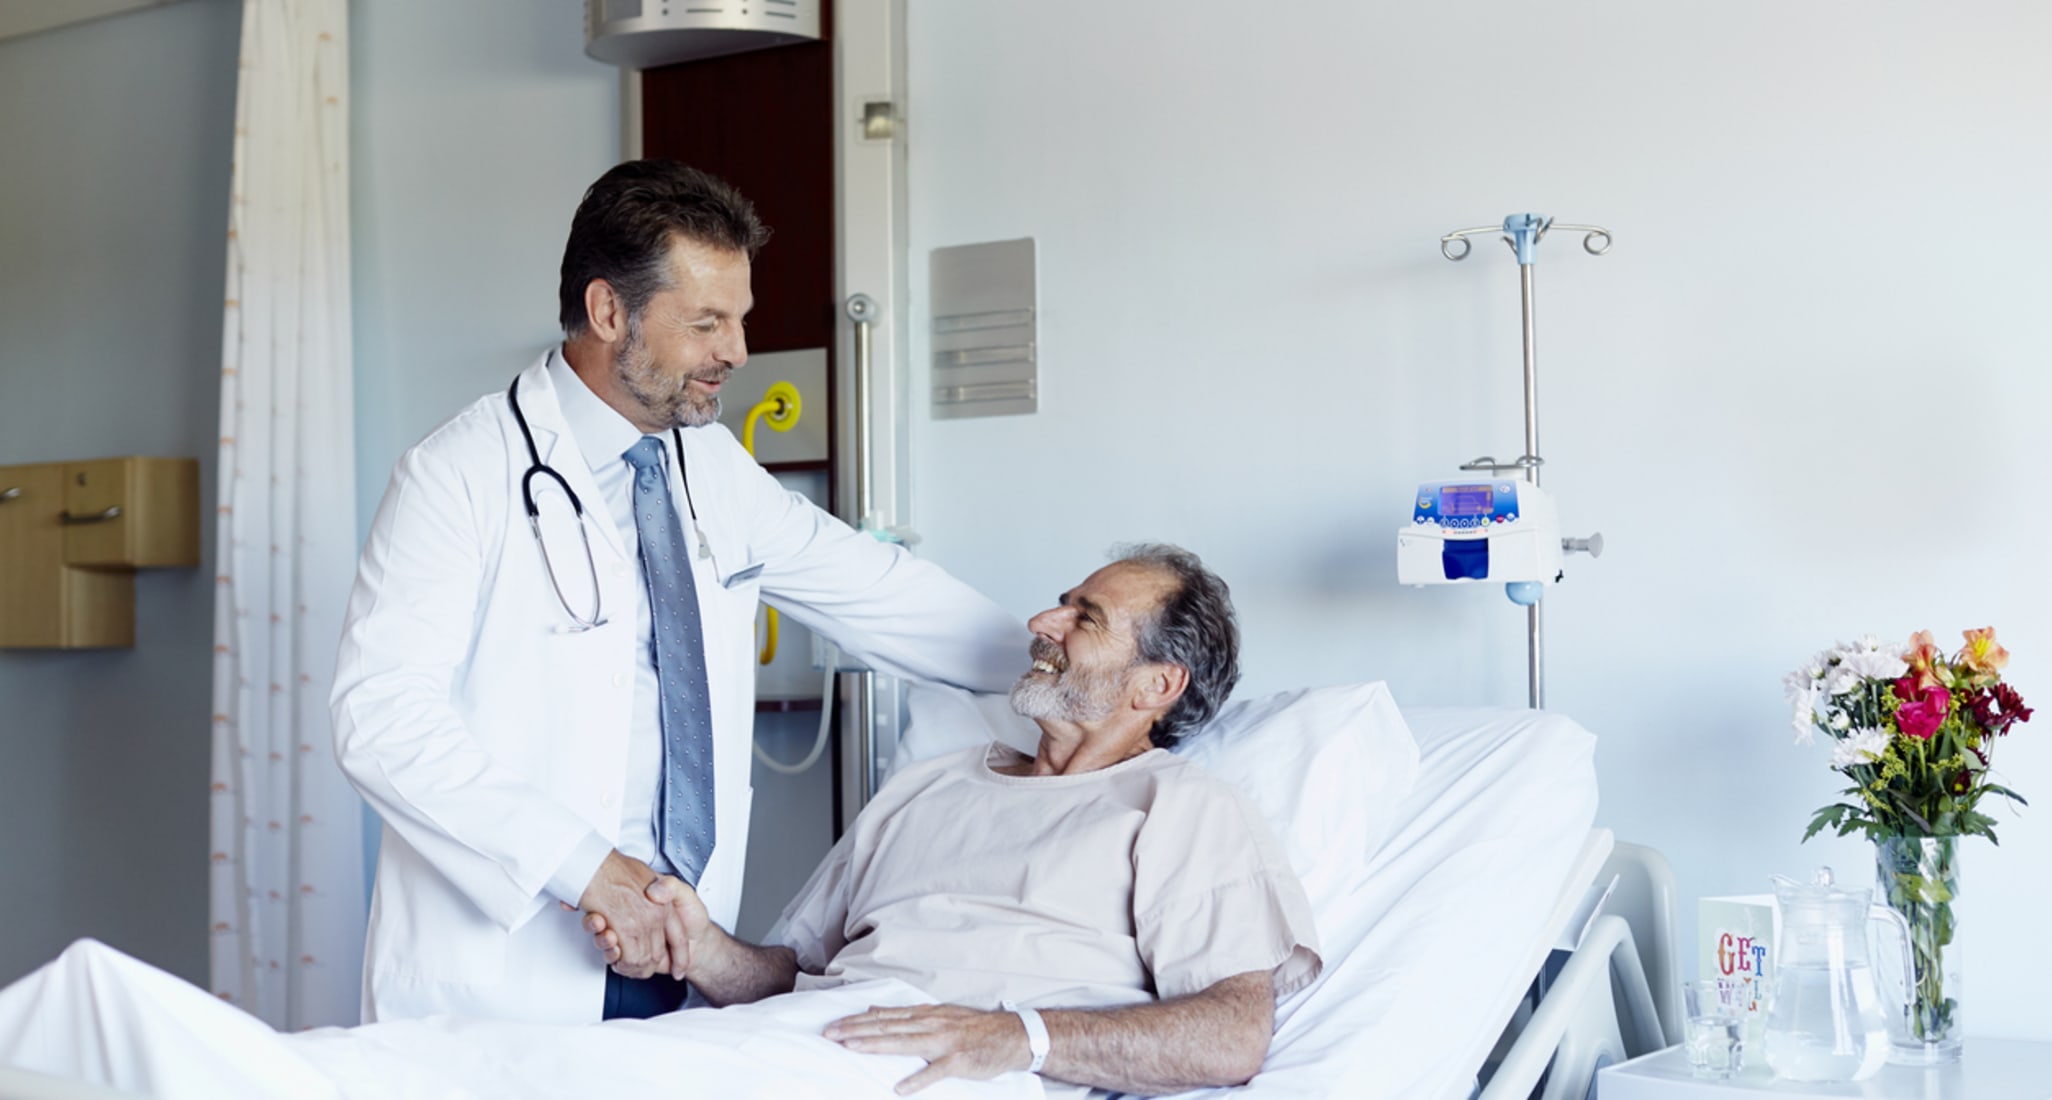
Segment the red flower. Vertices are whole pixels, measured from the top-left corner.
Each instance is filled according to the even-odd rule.
[[[1994,736],[2005,735],[2011,725],[2028,721],[2034,711],[2024,705],[2019,693],[2007,683],[1998,683],[1992,687],[1976,691],[1967,701],[1976,722],[1984,730]]]
[[[1907,676],[1896,681],[1892,691],[1901,702],[1895,716],[1898,729],[1905,735],[1928,740],[1939,728],[1947,715],[1951,699],[1950,690],[1939,686],[1919,687],[1915,679]]]

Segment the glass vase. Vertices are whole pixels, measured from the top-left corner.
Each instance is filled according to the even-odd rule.
[[[1901,915],[1908,928],[1912,973],[1904,977],[1910,986],[1907,1006],[1898,1001],[1890,1013],[1890,1061],[1897,1064],[1929,1066],[1959,1061],[1964,1043],[1959,1002],[1961,979],[1959,949],[1955,942],[1955,906],[1958,896],[1958,837],[1906,836],[1876,840],[1876,899]]]

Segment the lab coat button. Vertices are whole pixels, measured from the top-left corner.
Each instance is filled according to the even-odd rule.
[[[604,807],[611,808],[616,804],[617,800],[616,796],[611,794],[602,795],[601,803]]]
[[[623,673],[615,673],[612,678],[612,686],[617,687],[624,686],[626,678]]]

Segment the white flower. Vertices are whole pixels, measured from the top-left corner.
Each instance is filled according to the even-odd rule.
[[[1823,691],[1830,696],[1846,695],[1856,689],[1861,684],[1861,678],[1849,664],[1841,664],[1832,668],[1823,681]]]
[[[1834,751],[1831,766],[1836,769],[1844,770],[1854,766],[1871,763],[1880,759],[1887,747],[1890,735],[1886,730],[1877,728],[1862,728],[1853,732],[1838,743]]]
[[[1891,681],[1905,674],[1909,667],[1898,649],[1877,649],[1849,655],[1841,667],[1864,679]]]
[[[1810,744],[1815,719],[1814,710],[1818,695],[1820,677],[1824,674],[1821,655],[1784,677],[1785,696],[1792,709],[1791,719],[1798,744]]]
[[[1791,705],[1806,706],[1808,701],[1814,696],[1821,670],[1815,666],[1805,666],[1787,675],[1784,679],[1785,696]]]
[[[1830,716],[1828,723],[1832,730],[1842,732],[1850,727],[1851,721],[1848,715],[1842,711],[1834,710]]]
[[[1905,649],[1901,644],[1885,642],[1873,635],[1864,635],[1851,642],[1841,642],[1825,653],[1826,664],[1838,664],[1863,656],[1875,654],[1901,655]]]

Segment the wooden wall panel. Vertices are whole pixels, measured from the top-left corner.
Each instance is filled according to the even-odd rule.
[[[726,179],[749,197],[774,234],[753,265],[756,309],[748,321],[751,350],[776,351],[831,346],[835,329],[832,44],[819,42],[763,50],[647,71],[643,77],[644,154],[682,161]]]

